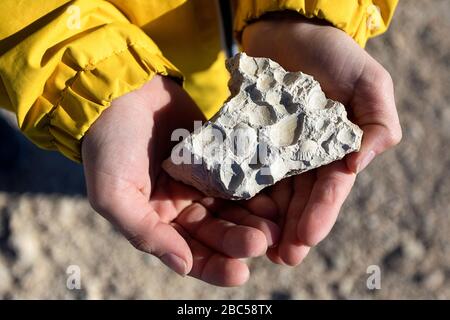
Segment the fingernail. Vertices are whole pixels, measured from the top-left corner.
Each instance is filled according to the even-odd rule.
[[[160,257],[161,261],[167,266],[179,274],[183,276],[185,276],[187,272],[187,266],[184,260],[174,254],[170,253],[168,253]]]
[[[372,150],[371,150],[363,157],[358,166],[357,173],[359,173],[365,169],[374,158],[375,156],[375,152]]]

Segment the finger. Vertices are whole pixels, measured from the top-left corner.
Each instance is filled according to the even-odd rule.
[[[310,246],[305,245],[286,242],[278,248],[278,254],[280,258],[286,265],[291,266],[298,266],[306,257],[310,250]]]
[[[350,155],[346,157],[347,167],[353,172],[357,173],[363,170],[373,159],[377,155],[400,142],[402,133],[395,103],[393,83],[389,73],[376,62],[370,58],[359,79],[355,87],[354,96],[350,103],[351,104],[355,122],[361,127],[364,133],[361,147],[359,152]]]
[[[297,226],[302,216],[309,199],[314,182],[316,178],[316,171],[309,171],[297,176],[293,180],[293,194],[288,209],[284,224],[282,237],[278,249],[278,254],[284,263],[291,266],[296,266],[305,258],[310,248],[300,241],[298,237]]]
[[[278,224],[281,229],[283,234],[284,225],[289,205],[292,195],[293,186],[292,184],[293,178],[288,178],[280,181],[271,187],[269,187],[267,192],[270,198],[276,203],[278,210],[279,214],[278,219]],[[268,249],[267,253],[267,257],[274,263],[278,264],[285,265],[284,261],[280,258],[278,245]]]
[[[292,186],[293,178],[288,178],[280,181],[276,183],[276,184],[269,188],[268,193],[269,197],[273,200],[277,207],[279,215],[278,216],[278,220],[280,223],[287,212],[292,194],[293,187]]]
[[[189,233],[191,237],[201,242],[205,245],[219,252],[234,258],[245,258],[258,256],[264,254],[267,249],[267,242],[264,233],[257,229],[246,226],[240,226],[235,224],[215,217],[202,205],[198,203],[195,203],[183,210],[175,221],[185,229]]]
[[[263,232],[266,238],[268,247],[272,246],[278,242],[280,231],[278,225],[271,221],[253,214],[246,209],[236,204],[228,202],[223,202],[222,206],[213,205],[211,204],[217,201],[213,198],[204,198],[199,202],[202,204],[215,215],[225,220],[236,224],[255,228]]]
[[[280,258],[278,251],[278,247],[273,247],[268,249],[266,254],[267,256],[273,263],[281,265],[285,265],[284,261]]]
[[[150,206],[146,197],[131,184],[124,181],[108,181],[109,176],[104,176],[97,180],[102,181],[100,184],[88,183],[88,192],[92,206],[100,213],[118,227],[131,243],[135,247],[139,250],[152,254],[158,257],[168,266],[176,272],[182,275],[188,274],[192,266],[192,257],[191,252],[186,242],[173,227],[161,221],[157,212]],[[101,192],[97,189],[100,186]]]
[[[263,193],[259,193],[251,199],[239,202],[239,204],[248,210],[253,214],[260,217],[274,221],[278,218],[278,209],[276,203],[267,195]]]
[[[295,261],[288,264],[290,266],[295,266],[301,263],[305,258],[309,252],[311,248],[305,245],[291,245],[290,252],[291,250],[290,257],[291,261]],[[286,265],[285,261],[281,258],[279,251],[279,247],[275,247],[273,248],[269,248],[266,255],[273,263],[282,265]]]
[[[310,246],[315,246],[329,233],[337,218],[340,209],[344,201],[348,195],[355,181],[356,174],[349,171],[345,163],[341,160],[320,168],[317,171],[317,178],[312,189],[311,194],[299,222],[297,231],[299,241],[304,244]]]
[[[220,254],[212,250],[193,238],[179,225],[175,224],[175,228],[182,234],[191,249],[193,256],[193,265],[189,275],[193,277],[214,285],[228,287],[241,285],[247,281],[249,277],[249,270],[247,265],[243,262],[237,259],[230,258]]]
[[[158,176],[157,188],[154,189],[151,195],[150,204],[159,214],[162,221],[168,223],[174,220],[182,210],[190,205],[195,201],[204,197],[203,194],[194,188],[185,184],[174,180],[166,172],[161,172]]]

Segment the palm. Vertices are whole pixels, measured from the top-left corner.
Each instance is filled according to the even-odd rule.
[[[269,57],[281,64],[286,69],[292,71],[300,71],[313,75],[320,83],[327,96],[343,103],[347,106],[350,119],[357,123],[364,131],[364,138],[361,151],[373,150],[374,141],[380,130],[385,130],[387,126],[374,117],[382,106],[386,104],[386,97],[391,100],[392,88],[386,78],[384,69],[350,38],[343,32],[333,27],[305,22],[301,20],[286,21],[274,28],[275,22],[259,22],[246,28],[244,34],[244,48],[249,55]],[[339,210],[350,191],[355,180],[362,153],[354,153],[342,160],[292,178],[282,181],[268,190],[268,194],[276,203],[282,215],[279,224],[282,229],[282,237],[278,246],[268,250],[268,257],[276,263],[296,265],[305,257],[311,246],[315,245],[328,234],[336,220]],[[257,34],[268,34],[275,29],[273,36],[273,45],[267,45],[267,40],[271,36],[265,37],[261,43]],[[382,144],[378,143],[377,153],[382,152]],[[380,92],[385,91],[385,96],[380,98]],[[395,124],[396,112],[392,118]],[[395,107],[393,101],[387,101]]]
[[[267,248],[276,237],[277,229],[276,225],[263,217],[251,214],[246,207],[216,199],[204,198],[201,193],[194,189],[171,179],[161,168],[161,162],[169,154],[172,129],[183,127],[188,129],[194,121],[203,119],[195,105],[182,90],[170,80],[158,78],[139,90],[116,100],[113,104],[91,128],[83,144],[83,157],[89,197],[94,208],[117,226],[136,248],[151,253],[159,257],[174,270],[182,274],[186,272],[195,277],[217,285],[237,285],[246,281],[248,276],[248,269],[245,263],[238,259],[264,254]],[[171,94],[167,97],[162,97],[160,103],[149,103],[155,96],[148,98],[144,91],[154,92],[156,87],[157,91],[163,88]]]
[[[276,263],[284,262],[291,265],[297,265],[307,254],[311,245],[315,245],[320,240],[329,232],[336,219],[340,206],[352,187],[355,177],[354,173],[348,170],[344,162],[340,161],[293,178],[289,181],[273,188],[272,196],[279,206],[285,206],[279,211],[286,213],[283,224],[283,237],[278,247],[270,249],[268,255]],[[331,41],[325,44],[322,40],[314,44],[315,39],[324,39],[321,37],[313,38],[309,50],[299,52],[298,56],[286,55],[292,57],[287,61],[279,61],[287,70],[300,71],[313,75],[321,84],[328,97],[338,100],[346,104],[350,102],[353,94],[356,80],[354,76],[363,66],[363,61],[360,57],[361,49],[351,50],[342,41],[351,40],[337,29],[325,30],[333,35],[323,35]],[[321,49],[325,45],[329,46],[327,50]],[[287,193],[291,197],[286,197]]]

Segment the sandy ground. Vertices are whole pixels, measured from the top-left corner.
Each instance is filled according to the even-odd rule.
[[[156,259],[136,251],[105,221],[91,210],[86,199],[81,168],[56,154],[39,150],[24,139],[0,141],[0,149],[18,147],[24,156],[12,167],[4,160],[0,169],[0,298],[66,298],[73,299],[128,298],[162,299],[171,298],[251,298],[262,299],[353,298],[373,299],[396,298],[450,298],[450,224],[449,218],[450,196],[450,40],[450,2],[446,0],[402,0],[388,33],[370,42],[367,49],[391,72],[395,82],[398,108],[404,130],[404,139],[398,147],[380,157],[360,176],[331,235],[309,255],[301,266],[294,268],[273,265],[265,257],[250,261],[252,274],[250,281],[244,287],[226,289],[214,287],[190,278],[182,278],[168,271]],[[70,264],[81,268],[81,290],[68,290],[66,286],[66,270]],[[381,270],[381,290],[369,290],[366,285],[368,265],[378,265]]]

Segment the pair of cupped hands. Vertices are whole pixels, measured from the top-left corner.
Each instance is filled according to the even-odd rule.
[[[93,208],[115,225],[136,248],[157,257],[172,270],[182,275],[188,275],[218,286],[239,286],[249,279],[249,270],[245,258],[266,255],[272,262],[283,265],[296,266],[305,258],[311,248],[319,243],[330,231],[336,220],[341,207],[355,181],[357,173],[364,169],[376,156],[399,142],[401,138],[401,130],[395,104],[392,80],[388,72],[346,34],[336,28],[303,18],[262,19],[246,27],[242,35],[243,50],[250,56],[270,57],[289,71],[300,71],[313,75],[320,83],[327,97],[341,102],[347,106],[350,119],[361,127],[364,133],[361,149],[341,160],[308,172],[281,181],[247,201],[235,202],[206,197],[195,189],[172,179],[161,169],[161,163],[170,153],[172,130],[183,127],[192,130],[194,120],[204,120],[198,108],[185,91],[171,79],[157,76],[137,90],[115,99],[88,131],[82,143],[82,156],[89,200]]]

